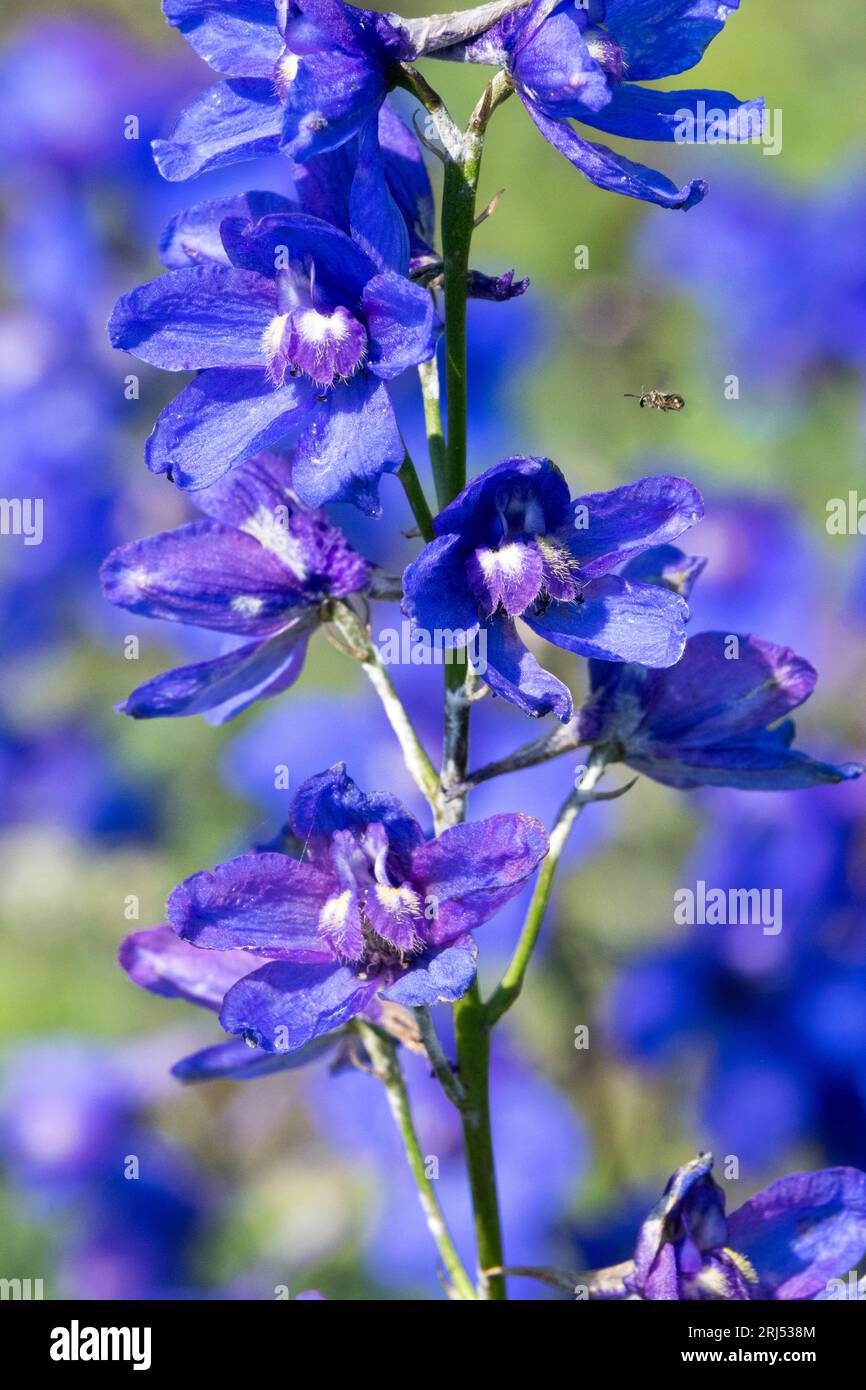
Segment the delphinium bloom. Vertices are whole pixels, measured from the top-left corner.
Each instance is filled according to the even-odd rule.
[[[513,0],[457,14],[413,20],[345,4],[340,0],[248,0],[241,6],[234,0],[163,0],[165,17],[225,80],[208,89],[185,109],[170,140],[153,142],[156,161],[165,178],[178,180],[261,154],[281,151],[299,162],[333,151],[371,127],[399,73],[399,64],[477,32],[510,6]]]
[[[827,764],[791,747],[796,728],[787,715],[811,696],[817,680],[815,668],[792,650],[750,635],[721,632],[705,632],[689,637],[681,660],[669,671],[652,670],[633,664],[590,663],[591,693],[575,720],[578,742],[604,747],[608,761],[620,761],[661,783],[683,789],[706,785],[789,790],[854,779],[864,770],[859,764]],[[624,575],[688,594],[704,563],[669,546],[640,555],[625,567]]]
[[[576,133],[570,119],[615,136],[647,141],[675,141],[690,125],[700,133],[701,112],[721,112],[721,128],[708,138],[729,142],[752,138],[762,130],[762,100],[742,102],[727,92],[699,89],[664,91],[639,85],[693,68],[739,2],[695,4],[693,0],[679,0],[665,5],[638,0],[588,0],[584,5],[565,0],[537,0],[505,17],[480,36],[434,56],[504,67],[526,109],[542,136],[596,186],[669,208],[690,209],[706,195],[707,184],[696,179],[679,189],[667,177]]]
[[[657,1301],[704,1300],[764,1300],[805,1301],[826,1297],[829,1283],[844,1277],[862,1258],[866,1248],[866,1172],[845,1167],[793,1174],[774,1182],[726,1217],[724,1193],[711,1176],[712,1155],[704,1154],[675,1171],[663,1195],[640,1229],[633,1262],[601,1274],[599,1296]]]
[[[401,466],[405,453],[386,383],[434,354],[438,326],[430,293],[408,279],[409,237],[406,223],[385,184],[379,148],[369,146],[357,165],[351,198],[352,237],[322,218],[288,211],[223,218],[219,235],[228,264],[211,259],[170,272],[120,298],[109,325],[112,344],[171,372],[201,368],[200,374],[161,415],[147,446],[147,463],[154,472],[167,472],[181,488],[203,488],[246,459],[297,432],[293,477],[298,491],[311,506],[334,500],[350,501],[372,513],[378,510],[378,477]]]
[[[120,708],[137,719],[207,713],[212,722],[225,722],[257,699],[270,697],[288,688],[300,675],[309,638],[320,624],[323,603],[359,592],[369,580],[369,567],[321,512],[304,507],[292,490],[290,470],[284,459],[262,456],[246,463],[226,478],[194,494],[207,519],[119,547],[104,562],[101,575],[105,594],[112,602],[142,615],[212,629],[242,641],[223,655],[157,676],[134,691]]]
[[[302,861],[274,852],[245,855],[184,881],[169,898],[168,921],[184,949],[176,953],[163,928],[133,936],[122,949],[121,960],[136,981],[163,993],[207,996],[206,1002],[219,1006],[221,1026],[261,1050],[252,1056],[277,1064],[359,1016],[377,1020],[390,1002],[409,1007],[459,999],[470,986],[476,972],[476,947],[470,932],[516,895],[548,850],[542,825],[523,814],[504,814],[446,829],[438,838],[426,842],[418,822],[390,794],[363,794],[339,765],[302,783],[292,803],[289,828],[305,850]],[[167,963],[165,971],[155,963],[154,943]],[[252,973],[242,974],[247,959],[256,961]]]
[[[684,479],[666,476],[649,478],[608,491],[571,499],[563,474],[549,459],[517,457],[505,460],[476,478],[434,521],[435,538],[404,573],[405,608],[416,627],[430,634],[445,633],[456,647],[477,641],[483,629],[486,648],[484,678],[490,689],[536,717],[554,711],[563,721],[571,717],[572,699],[567,687],[543,669],[524,646],[514,623],[519,616],[534,633],[569,651],[608,662],[640,661],[651,667],[669,666],[682,656],[687,608],[682,598],[667,589],[622,578],[612,572],[632,556],[679,535],[702,515],[701,495]]]

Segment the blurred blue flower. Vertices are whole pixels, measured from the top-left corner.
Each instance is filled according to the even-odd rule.
[[[782,896],[782,931],[766,935],[758,924],[688,927],[689,939],[645,951],[622,967],[602,1009],[608,1036],[626,1054],[657,1071],[673,1068],[686,1053],[700,1059],[699,1118],[718,1148],[752,1166],[767,1166],[806,1139],[821,1143],[826,1155],[862,1165],[866,1160],[866,940],[863,929],[866,886],[860,866],[865,806],[861,783],[815,790],[807,800],[750,792],[712,792],[700,803],[706,819],[697,842],[680,874],[685,885],[701,880],[715,888],[775,890]],[[695,1100],[689,1089],[682,1097],[684,1108]]]
[[[62,1296],[89,1299],[136,1299],[181,1297],[193,1286],[195,1249],[213,1193],[186,1157],[154,1134],[146,1122],[146,1107],[155,1097],[152,1083],[146,1083],[136,1063],[136,1045],[121,1049],[59,1036],[24,1045],[5,1057],[0,1098],[0,1159],[17,1187],[44,1217],[60,1222],[59,1279]]]
[[[701,338],[725,369],[756,388],[789,391],[792,408],[803,382],[814,383],[832,364],[843,364],[863,373],[866,364],[866,263],[858,230],[866,213],[866,184],[860,171],[846,165],[807,191],[745,178],[720,180],[698,227],[688,220],[663,231],[647,222],[639,228],[635,249],[635,266],[644,278],[666,290],[671,286],[694,298],[710,329]]]

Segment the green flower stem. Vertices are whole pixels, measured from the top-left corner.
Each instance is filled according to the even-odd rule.
[[[445,364],[447,403],[447,435],[444,462],[435,478],[440,505],[447,505],[466,486],[468,397],[466,342],[467,281],[471,243],[475,226],[477,189],[487,125],[495,107],[511,93],[510,81],[501,72],[491,81],[472,114],[463,141],[462,155],[445,164],[441,226],[444,273]],[[503,1265],[501,1226],[489,1108],[489,1029],[477,983],[454,1006],[458,1072],[466,1096],[461,1112],[467,1165],[473,1204],[479,1276],[478,1293],[486,1301],[507,1298],[504,1276],[486,1272]],[[464,781],[468,766],[470,698],[465,654],[446,668],[445,742],[441,785],[446,788]],[[465,797],[457,797],[445,805],[441,819],[446,827],[464,819]]]
[[[419,1005],[414,1011],[419,1033],[433,1070],[445,1094],[458,1109],[464,1105],[466,1097],[464,1089],[446,1057],[439,1039],[432,1016],[428,1007]]]
[[[437,357],[435,356],[429,361],[417,367],[422,390],[425,424],[430,460],[437,488],[437,503],[440,510],[446,503],[439,490],[446,473],[446,446],[440,399],[440,387]]]
[[[480,1298],[493,1301],[504,1300],[507,1296],[505,1280],[501,1273],[492,1274],[487,1271],[502,1269],[503,1250],[494,1154],[492,1141],[489,1096],[490,1029],[476,980],[470,990],[454,1006],[455,1027],[459,1076],[467,1097],[461,1110],[468,1173],[472,1197],[478,1261],[478,1293]]]
[[[433,540],[433,520],[429,505],[412,459],[407,450],[403,462],[397,474],[405,493],[422,538],[427,542]]]
[[[415,1128],[406,1086],[394,1041],[369,1023],[359,1022],[358,1029],[377,1076],[385,1087],[391,1112],[403,1142],[410,1168],[414,1177],[423,1213],[451,1283],[451,1296],[460,1300],[473,1300],[476,1296],[471,1282],[463,1267],[446,1224],[443,1213],[430,1178]]]
[[[439,777],[410,720],[389,676],[387,669],[366,628],[352,608],[339,599],[331,605],[330,622],[339,638],[341,646],[356,658],[379,696],[392,729],[398,739],[407,768],[419,789],[436,813],[441,797]]]
[[[488,1026],[492,1028],[519,997],[533,952],[536,945],[561,855],[569,835],[582,809],[592,798],[591,794],[606,766],[604,753],[594,752],[591,756],[584,776],[579,786],[563,803],[550,836],[550,848],[539,872],[535,888],[515,951],[502,979],[487,1003],[484,1011]]]

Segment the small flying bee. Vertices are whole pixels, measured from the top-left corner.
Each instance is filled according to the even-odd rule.
[[[682,410],[686,404],[684,398],[677,394],[669,394],[656,389],[648,390],[642,389],[640,396],[635,393],[624,393],[626,397],[638,399],[641,408],[649,408],[666,412]]]

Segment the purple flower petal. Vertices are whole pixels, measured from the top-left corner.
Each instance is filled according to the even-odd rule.
[[[519,813],[496,815],[480,821],[461,824],[444,830],[438,838],[424,843],[412,855],[411,883],[426,899],[436,899],[436,910],[430,926],[430,939],[441,944],[456,939],[487,921],[504,905],[520,892],[548,851],[548,838],[543,826],[533,818]]]
[[[769,1185],[729,1216],[729,1247],[747,1257],[757,1272],[764,1297],[785,1300],[811,1299],[824,1290],[831,1279],[842,1277],[859,1264],[866,1252],[866,1174],[857,1169],[841,1167],[814,1172],[793,1174]]]
[[[522,642],[512,621],[496,615],[485,626],[483,631],[486,635],[486,665],[481,676],[494,693],[500,695],[526,713],[537,718],[553,712],[563,722],[570,720],[573,710],[572,696],[567,687],[555,677],[543,669]]]
[[[364,1011],[378,988],[376,979],[362,979],[350,968],[337,964],[302,964],[286,961],[273,961],[242,980],[227,994],[219,1019],[226,1032],[245,1035],[269,1053],[291,1053],[314,1039],[332,1031]]]
[[[218,1012],[227,992],[236,982],[265,962],[245,951],[203,951],[181,939],[169,925],[163,925],[131,934],[121,943],[118,962],[136,984],[152,993],[169,998],[180,998]]]
[[[666,544],[678,537],[704,515],[703,499],[695,487],[685,479],[671,476],[646,477],[612,490],[580,496],[571,504],[575,525],[566,541],[571,552],[580,563],[582,578],[594,578],[606,573],[646,549]]]
[[[425,953],[411,962],[408,969],[392,984],[381,992],[381,997],[406,1007],[431,1006],[441,1002],[453,1002],[464,995],[474,980],[477,967],[477,947],[470,936],[450,942],[444,949]]]
[[[104,593],[109,601],[148,617],[160,618],[238,634],[267,634],[285,626],[288,610],[305,599],[295,575],[251,535],[213,521],[201,521],[123,546],[110,553],[100,571]]]
[[[201,872],[185,880],[173,891],[168,902],[168,918],[177,935],[199,947],[211,949],[253,951],[270,959],[311,962],[330,959],[330,953],[317,930],[320,908],[336,889],[336,879],[311,865],[276,852],[243,855],[216,867],[213,872]]]
[[[688,610],[684,600],[672,592],[649,585],[634,585],[611,574],[589,582],[577,601],[569,603],[552,602],[544,613],[526,612],[523,619],[534,632],[556,645],[583,656],[618,662],[633,662],[650,667],[668,667],[678,662],[685,648],[685,626]]]
[[[687,210],[702,200],[707,191],[707,185],[702,180],[694,180],[680,189],[664,175],[632,161],[602,145],[584,140],[564,121],[550,119],[532,100],[522,97],[531,118],[545,139],[577,168],[590,182],[603,189],[652,203],[662,207]]]
[[[337,384],[328,394],[326,401],[317,405],[311,420],[299,438],[293,470],[297,491],[309,505],[318,506],[329,501],[351,502],[369,515],[378,515],[380,509],[378,486],[382,472],[395,472],[403,462],[405,450],[387,389],[382,382],[362,371],[348,382]]]
[[[229,469],[284,439],[308,414],[314,405],[314,385],[299,379],[274,388],[262,370],[207,370],[191,383],[161,412],[146,447],[146,461],[152,472],[167,473],[181,489],[202,488],[222,477]]]
[[[297,680],[303,665],[311,619],[296,620],[270,638],[245,644],[218,658],[178,668],[157,676],[135,689],[118,709],[136,719],[145,719],[206,714],[210,723],[225,723],[256,701],[281,693]]]
[[[109,323],[109,336],[113,346],[129,351],[142,360],[165,370],[182,371],[213,367],[239,367],[264,365],[262,335],[276,312],[276,293],[273,283],[259,275],[228,267],[207,264],[170,272],[119,299]]]
[[[434,311],[432,296],[429,292],[400,275],[387,271],[370,280],[363,291],[362,304],[370,339],[369,370],[383,380],[393,379],[409,368],[430,360],[435,351],[437,336],[441,326]]]
[[[217,72],[230,77],[270,77],[284,46],[277,27],[274,0],[163,0],[163,12],[169,24],[181,31],[197,54]]]
[[[278,152],[283,122],[281,106],[270,80],[250,78],[222,82],[210,87],[188,105],[182,113],[170,139],[153,141],[153,153],[159,171],[168,181],[181,181],[235,162]]]

